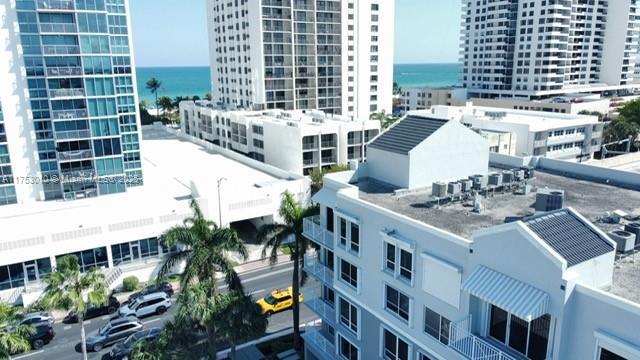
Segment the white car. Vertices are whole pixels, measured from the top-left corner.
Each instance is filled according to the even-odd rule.
[[[123,317],[130,316],[135,316],[139,318],[155,314],[162,315],[172,305],[171,298],[164,292],[155,292],[157,293],[148,294],[137,298],[133,301],[123,306],[119,309],[119,315]]]

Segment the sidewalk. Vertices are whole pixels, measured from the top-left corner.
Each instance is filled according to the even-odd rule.
[[[270,267],[269,260],[268,258],[266,259],[261,259],[252,261],[239,265],[234,268],[238,274],[240,274]],[[290,255],[286,255],[282,254],[283,255],[279,255],[277,261],[273,266],[277,266],[285,264],[294,263],[290,259]]]

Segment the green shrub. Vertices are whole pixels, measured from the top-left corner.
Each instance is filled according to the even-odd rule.
[[[124,292],[133,291],[137,289],[139,285],[139,281],[137,277],[133,276],[130,276],[123,279],[123,288]]]

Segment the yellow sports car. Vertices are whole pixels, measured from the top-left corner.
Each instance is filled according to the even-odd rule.
[[[279,289],[272,291],[270,295],[267,296],[256,301],[256,303],[262,308],[262,313],[268,316],[272,315],[274,313],[292,308],[293,304],[292,291],[292,287],[289,287],[285,289]],[[299,302],[302,303],[303,299],[302,292],[299,295]]]

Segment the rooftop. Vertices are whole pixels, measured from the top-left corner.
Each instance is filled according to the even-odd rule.
[[[425,116],[413,115],[409,115],[384,132],[373,141],[368,147],[401,154],[408,154],[414,148],[441,128],[448,120],[432,118]]]
[[[640,215],[640,192],[588,181],[565,177],[536,170],[535,177],[531,182],[532,192],[527,195],[515,195],[511,193],[497,194],[482,199],[484,210],[481,214],[474,213],[472,201],[439,206],[432,206],[426,202],[431,198],[431,189],[424,189],[397,196],[394,192],[394,188],[371,179],[362,179],[358,183],[360,198],[398,213],[465,238],[471,239],[473,233],[477,230],[505,223],[505,221],[520,220],[534,215],[535,211],[534,207],[537,188],[561,189],[565,191],[564,207],[571,207],[600,229],[606,233],[621,228],[622,224],[610,224],[601,220],[607,212],[621,210],[629,214]],[[609,292],[640,303],[640,254],[636,254],[635,258],[628,256],[617,261],[614,271],[614,281]],[[573,259],[568,263],[575,262],[579,254],[565,254],[563,256]]]

